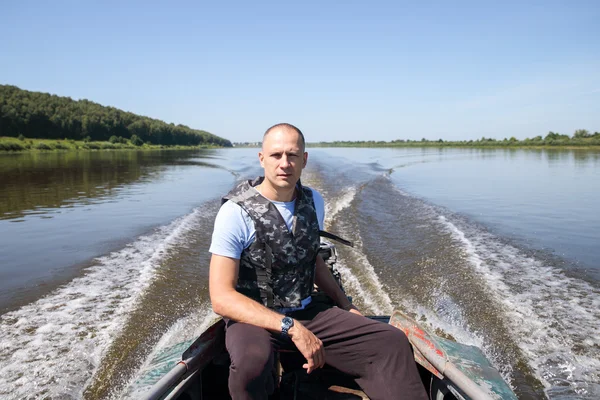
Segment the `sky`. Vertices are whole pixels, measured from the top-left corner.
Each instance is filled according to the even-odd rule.
[[[0,84],[92,101],[161,120],[205,130],[235,142],[260,141],[265,130],[275,123],[288,122],[300,127],[309,142],[345,140],[469,140],[483,137],[524,139],[553,131],[571,135],[577,129],[600,130],[600,1],[335,1],[124,1],[5,1],[0,1]]]

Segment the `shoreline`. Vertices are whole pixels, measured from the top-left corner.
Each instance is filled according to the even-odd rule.
[[[494,149],[545,149],[568,150],[600,150],[600,145],[591,145],[587,144],[583,145],[513,145],[460,145],[462,144],[448,145],[422,144],[408,145],[345,145],[323,144],[315,144],[307,143],[306,147],[309,148],[438,148],[436,149],[451,148]]]
[[[435,148],[439,149],[448,148],[457,149],[455,148],[490,149],[534,149],[541,150],[545,149],[549,150],[553,149],[558,150],[600,150],[600,144],[596,145],[585,144],[581,145],[528,145],[524,144],[518,145],[480,145],[458,144],[449,144],[445,145],[416,143],[414,144],[405,144],[401,145],[395,144],[365,144],[343,145],[338,145],[330,143],[313,143],[307,142],[305,148],[385,148],[389,149],[394,148]],[[233,145],[233,148],[260,148],[260,145],[238,145]]]
[[[469,148],[476,149],[511,149],[515,150],[519,149],[552,150],[600,150],[600,145],[583,145],[579,146],[569,145],[560,146],[552,145],[542,145],[530,146],[532,145],[508,146],[499,145],[495,146],[487,145],[482,146],[468,145],[447,145],[443,146],[429,145],[406,145],[402,146],[392,145],[379,145],[373,146],[363,145],[343,146],[327,144],[315,144],[307,143],[305,148],[385,148],[389,149],[398,148],[434,148],[441,149],[445,148],[454,149],[461,148],[465,149]],[[255,148],[260,149],[260,146],[233,146],[234,149],[239,148]]]
[[[176,145],[169,146],[145,143],[137,146],[130,143],[113,143],[109,141],[81,141],[58,139],[43,139],[27,138],[23,140],[17,138],[4,136],[0,138],[0,154],[31,153],[65,152],[70,151],[94,151],[117,150],[182,150],[205,149],[217,149],[226,147],[211,145],[196,145],[192,146]]]
[[[80,141],[60,139],[47,139],[27,138],[22,140],[17,138],[2,136],[0,140],[0,154],[29,153],[40,153],[68,151],[94,151],[117,150],[183,150],[206,149],[224,149],[229,147],[210,145],[196,145],[192,146],[176,145],[162,145],[145,143],[137,146],[130,143],[113,143],[109,141]],[[506,144],[501,142],[492,144],[481,144],[422,142],[396,143],[374,143],[362,142],[338,144],[334,143],[313,143],[307,142],[306,148],[434,148],[438,149],[451,148],[494,149],[509,149],[514,150],[521,149],[544,150],[600,150],[600,144],[538,144],[526,144],[522,143]],[[231,148],[260,148],[260,145],[242,145],[238,144]]]

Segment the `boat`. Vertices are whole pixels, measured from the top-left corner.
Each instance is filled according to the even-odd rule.
[[[415,361],[430,400],[481,400],[502,399],[517,400],[516,395],[478,347],[458,343],[436,335],[427,330],[406,314],[398,310],[388,316],[369,316],[369,318],[392,325],[404,331],[413,347]],[[201,334],[183,354],[181,359],[141,397],[146,400],[205,400],[230,398],[228,390],[229,357],[225,347],[225,322],[221,318]],[[281,352],[276,355],[276,380],[279,384],[270,399],[275,400],[292,399],[296,400],[321,399],[369,399],[352,378],[327,365],[308,375],[301,366],[303,359],[299,352]],[[341,277],[336,268],[337,256],[335,245],[323,242],[320,252],[338,283],[343,288]],[[312,301],[328,301],[327,297],[315,287]]]

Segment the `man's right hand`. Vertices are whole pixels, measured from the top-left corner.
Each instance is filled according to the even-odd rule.
[[[307,362],[303,366],[309,374],[316,369],[324,366],[325,362],[325,353],[322,341],[318,338],[310,331],[297,321],[294,321],[294,325],[288,332],[293,342],[304,357],[306,358]]]

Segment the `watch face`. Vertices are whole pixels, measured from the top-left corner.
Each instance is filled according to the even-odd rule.
[[[282,324],[288,327],[288,328],[292,326],[293,324],[293,319],[289,317],[284,317],[282,320]]]

